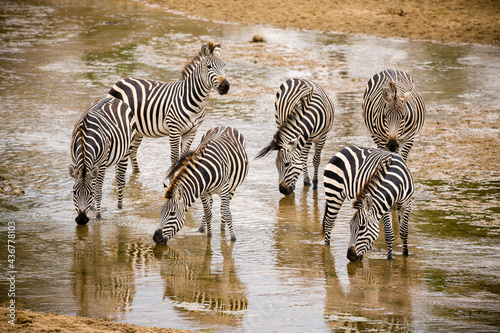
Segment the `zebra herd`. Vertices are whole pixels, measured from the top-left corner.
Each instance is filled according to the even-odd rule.
[[[70,175],[76,180],[73,187],[73,200],[77,214],[75,221],[79,224],[87,224],[89,209],[96,209],[96,219],[101,219],[100,209],[105,168],[115,165],[118,190],[118,208],[121,208],[127,163],[130,157],[134,173],[139,172],[136,154],[143,137],[169,137],[171,149],[171,167],[164,182],[165,191],[159,226],[154,233],[153,240],[159,244],[166,244],[184,225],[186,211],[199,198],[203,201],[204,215],[199,230],[211,236],[212,194],[221,196],[221,231],[227,224],[232,240],[236,240],[229,206],[236,189],[244,180],[248,172],[249,161],[245,148],[245,138],[238,130],[225,126],[216,127],[206,132],[197,148],[191,152],[190,147],[205,116],[204,107],[212,89],[226,95],[230,86],[225,77],[220,45],[206,42],[201,49],[182,69],[182,79],[166,83],[147,79],[126,78],[116,83],[105,98],[95,102],[79,118],[72,132]],[[388,253],[387,258],[391,260],[394,235],[392,227],[392,210],[397,210],[404,255],[408,254],[408,220],[414,187],[412,175],[406,164],[415,136],[423,126],[426,111],[423,99],[417,91],[413,79],[406,72],[389,69],[374,75],[369,81],[364,94],[362,106],[364,122],[378,148],[346,147],[331,158],[324,171],[326,203],[322,229],[326,245],[330,245],[330,234],[340,208],[346,198],[352,201],[355,212],[350,222],[350,238],[347,256],[350,261],[360,261],[379,235],[379,220],[383,222]],[[334,106],[327,93],[317,84],[308,80],[296,78],[287,80],[278,88],[275,101],[275,118],[277,129],[271,142],[259,152],[256,158],[262,158],[273,150],[277,150],[276,165],[279,176],[279,191],[286,195],[293,193],[299,174],[303,173],[304,185],[317,189],[321,153],[333,124]],[[312,184],[307,169],[308,153],[314,143],[315,148],[313,160],[314,170]]]

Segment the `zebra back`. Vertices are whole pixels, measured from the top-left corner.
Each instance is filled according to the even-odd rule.
[[[378,148],[401,153],[406,162],[409,152],[412,147],[414,138],[424,124],[426,110],[424,100],[417,90],[413,79],[408,73],[398,70],[391,69],[382,71],[374,76],[369,80],[364,93],[362,106],[365,125],[370,132]]]
[[[226,126],[222,126],[211,129],[204,134],[197,149],[186,154],[168,171],[167,178],[173,178],[171,183],[165,192],[165,198],[171,198],[174,192],[180,188],[189,198],[190,206],[204,191],[211,194],[218,191],[223,184],[227,183],[229,191],[233,191],[242,183],[248,172],[248,157],[245,149],[246,143],[242,134],[237,130],[231,127]],[[196,182],[196,186],[188,188],[186,183]]]

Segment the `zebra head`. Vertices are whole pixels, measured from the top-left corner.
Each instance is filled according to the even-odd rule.
[[[350,240],[347,254],[347,258],[351,261],[360,261],[363,259],[363,255],[371,248],[373,243],[379,235],[379,226],[373,206],[371,195],[365,195],[362,199],[357,201],[354,205],[356,211],[350,221]]]
[[[298,149],[298,138],[294,138],[285,143],[280,138],[284,136],[280,128],[275,134],[271,143],[260,151],[256,158],[257,159],[265,156],[274,150],[278,151],[276,159],[276,166],[278,170],[279,178],[279,192],[285,195],[291,194],[294,191],[296,182],[300,173],[302,166],[300,159],[300,149]]]
[[[383,113],[385,127],[388,131],[388,140],[386,145],[388,150],[392,152],[398,152],[399,147],[398,138],[404,130],[405,117],[406,119],[409,113],[406,104],[410,98],[413,91],[413,87],[402,95],[398,96],[397,88],[394,82],[390,81],[386,85],[383,90],[382,95],[385,102],[385,107]]]
[[[303,166],[300,160],[300,150],[296,147],[298,147],[298,138],[294,138],[287,143],[282,144],[277,154],[276,161],[276,166],[278,171],[279,179],[279,192],[285,195],[291,194],[294,191],[296,182],[299,176]]]
[[[165,244],[176,235],[177,232],[183,227],[186,213],[188,207],[184,198],[180,194],[178,190],[172,193],[167,190],[166,195],[166,201],[161,209],[161,220],[159,225],[153,236],[153,240],[158,244]]]
[[[74,178],[75,182],[73,188],[73,200],[76,210],[78,214],[75,219],[76,223],[80,225],[84,225],[88,223],[89,219],[87,216],[89,210],[93,203],[94,195],[94,188],[93,183],[96,178],[98,174],[98,168],[94,167],[91,172],[86,172],[85,168],[77,169],[73,164],[69,164],[69,172],[70,176]]]
[[[210,42],[202,45],[201,51],[202,61],[206,70],[207,75],[209,84],[213,89],[218,91],[220,95],[226,94],[229,90],[230,85],[225,76],[225,62],[220,58],[220,54],[221,48],[220,44],[214,44]]]

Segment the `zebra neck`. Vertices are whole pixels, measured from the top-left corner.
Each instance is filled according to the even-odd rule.
[[[186,76],[184,80],[182,80],[184,88],[184,93],[185,95],[183,100],[189,102],[189,104],[196,104],[191,107],[198,105],[201,109],[204,106],[210,94],[211,88],[212,88],[208,77],[208,73],[204,73],[202,64],[200,63]]]

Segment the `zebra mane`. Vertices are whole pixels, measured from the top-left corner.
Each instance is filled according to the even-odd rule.
[[[181,70],[181,75],[182,79],[186,79],[192,72],[195,67],[200,63],[202,56],[202,52],[200,51],[197,55],[193,56],[191,60],[185,64]],[[211,54],[213,54],[213,53],[215,49],[215,44],[210,41],[207,41],[206,43],[208,47]]]
[[[363,205],[363,201],[366,196],[375,186],[377,181],[380,181],[387,173],[392,161],[392,155],[387,155],[378,160],[376,164],[368,174],[363,184],[360,188],[356,195],[352,205],[356,209],[360,209]]]
[[[182,181],[186,172],[188,166],[194,163],[200,159],[204,154],[207,145],[210,140],[206,141],[207,142],[202,142],[199,147],[195,150],[189,151],[181,156],[177,162],[167,171],[167,178],[172,180],[171,184],[166,190],[164,194],[164,198],[168,199],[172,198],[173,195],[178,186]]]

